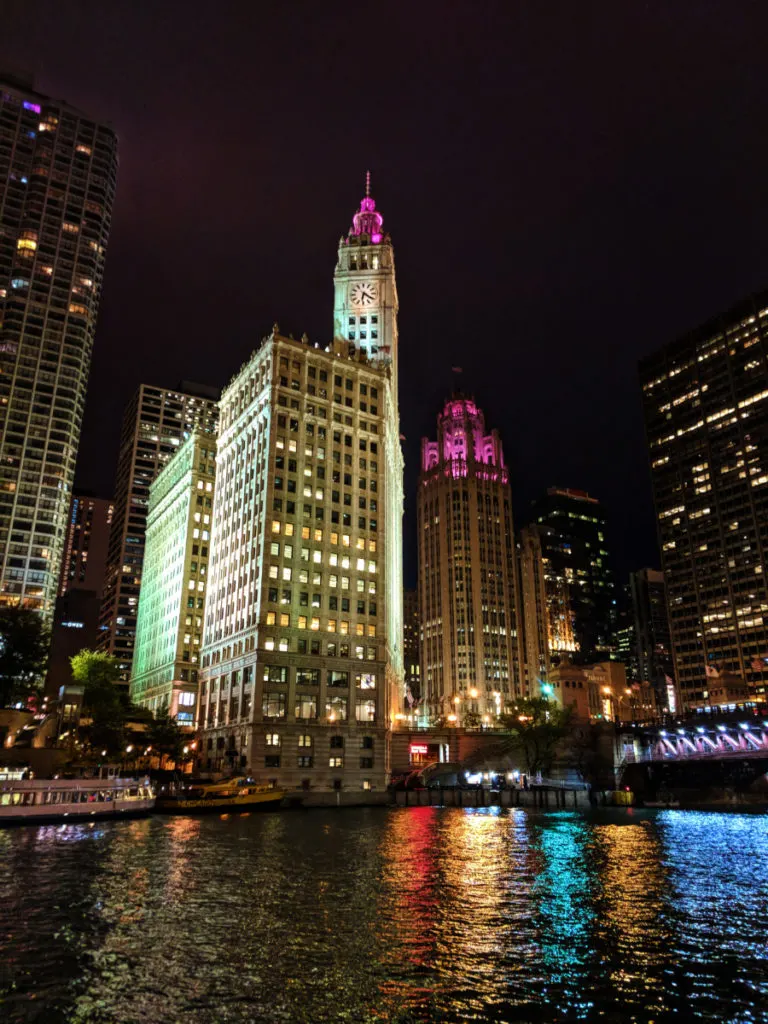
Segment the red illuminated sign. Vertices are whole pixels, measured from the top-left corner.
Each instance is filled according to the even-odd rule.
[[[417,754],[422,755],[427,755],[429,751],[428,750],[428,744],[410,744],[410,751],[411,755]]]

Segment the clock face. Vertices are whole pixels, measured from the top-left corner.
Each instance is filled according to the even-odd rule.
[[[363,307],[370,307],[377,301],[377,287],[375,283],[371,282],[361,282],[353,285],[350,291],[350,299],[353,305]]]

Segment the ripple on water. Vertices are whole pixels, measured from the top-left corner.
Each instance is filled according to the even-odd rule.
[[[29,828],[0,832],[0,1020],[11,1022],[122,1024],[163,1022],[291,1024],[539,1021],[768,1021],[768,967],[764,940],[768,930],[768,819],[760,816],[675,812],[584,816],[574,813],[414,808],[286,813],[212,819],[152,819],[103,825]]]

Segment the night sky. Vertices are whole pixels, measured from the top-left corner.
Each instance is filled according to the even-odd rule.
[[[108,495],[112,486],[121,411],[139,382],[173,386],[183,378],[224,385],[277,320],[282,330],[326,343],[332,328],[332,278],[338,237],[347,231],[370,167],[375,197],[394,241],[400,302],[401,413],[406,455],[406,577],[415,580],[414,503],[420,436],[434,433],[435,414],[457,380],[450,367],[462,366],[461,387],[472,393],[501,432],[511,473],[517,525],[525,524],[529,502],[548,485],[579,487],[604,500],[611,523],[610,540],[619,573],[658,562],[637,377],[637,359],[768,282],[768,77],[765,54],[768,3],[705,0],[415,3],[111,2],[4,0],[0,5],[0,66],[33,69],[37,87],[113,124],[120,136],[120,173],[78,471],[78,485]]]

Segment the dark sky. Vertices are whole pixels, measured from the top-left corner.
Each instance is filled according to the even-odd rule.
[[[432,432],[439,405],[453,385],[452,365],[464,367],[463,382],[503,434],[519,526],[536,494],[551,484],[586,489],[606,503],[616,563],[621,573],[658,561],[636,371],[637,359],[768,282],[768,76],[765,53],[768,3],[727,0],[452,2],[148,2],[0,0],[0,65],[34,69],[38,87],[114,124],[120,136],[120,173],[79,467],[78,484],[107,494],[112,485],[121,411],[139,381],[173,386],[183,377],[220,385],[228,381],[276,319],[283,330],[325,342],[332,328],[332,275],[338,236],[347,230],[370,166],[376,198],[395,245],[400,302],[401,415],[406,442],[407,576],[414,577],[414,495],[420,435]]]

